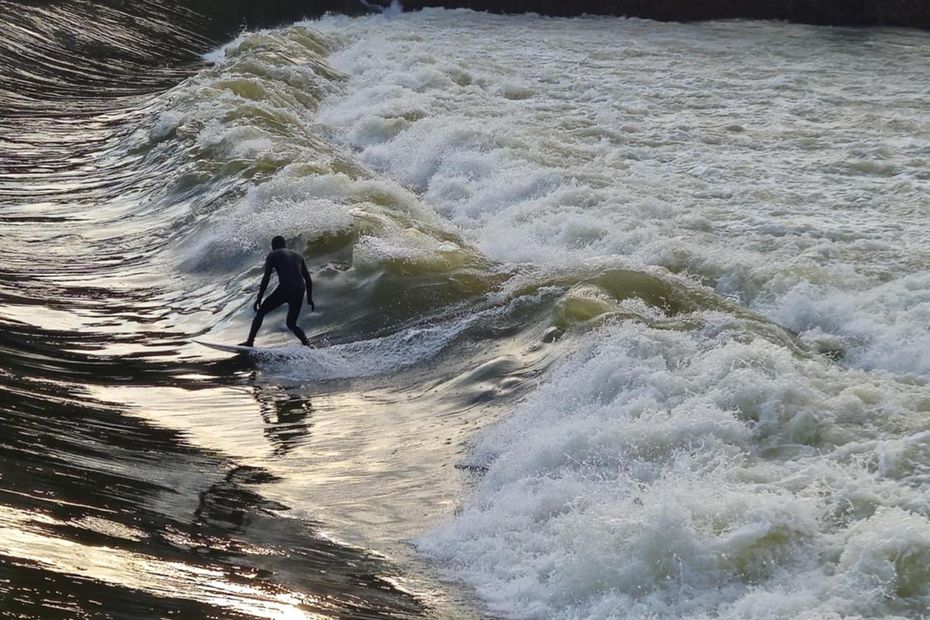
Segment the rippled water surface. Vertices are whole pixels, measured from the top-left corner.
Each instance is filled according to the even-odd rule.
[[[679,25],[608,18],[551,19],[437,11],[359,18],[331,17],[243,35],[194,62],[205,41],[181,29],[156,70],[150,61],[178,15],[127,25],[115,13],[58,15],[62,7],[18,9],[3,24],[10,67],[2,72],[0,134],[0,425],[0,589],[6,609],[23,617],[295,617],[738,618],[920,617],[930,605],[929,396],[930,255],[928,251],[930,46],[923,33],[738,22]],[[316,311],[301,318],[315,348],[298,348],[273,314],[258,341],[275,352],[236,357],[199,347],[191,338],[238,343],[247,330],[266,246],[274,233],[286,235],[314,272]],[[48,25],[62,15],[78,25],[70,43]]]

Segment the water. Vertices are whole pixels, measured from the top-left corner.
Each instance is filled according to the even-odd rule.
[[[930,51],[924,33],[739,22],[681,25],[609,18],[501,17],[461,11],[392,12],[363,18],[330,17],[240,36],[195,64],[178,64],[138,82],[67,101],[64,125],[54,113],[59,86],[17,108],[32,124],[5,123],[11,155],[3,164],[3,425],[16,442],[4,445],[2,575],[13,611],[38,616],[53,609],[90,610],[103,599],[115,617],[177,613],[245,616],[604,618],[917,618],[930,607],[930,506],[927,495],[930,258],[923,216],[930,205],[930,134],[925,112]],[[244,336],[266,246],[273,234],[285,234],[312,266],[318,313],[302,320],[317,349],[294,348],[281,320],[269,318],[258,344],[289,346],[279,355],[236,360],[189,343],[193,336],[234,343]]]

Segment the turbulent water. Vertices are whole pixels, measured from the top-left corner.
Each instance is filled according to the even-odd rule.
[[[175,61],[157,73],[133,68],[76,93],[37,70],[6,70],[0,227],[2,453],[0,587],[9,610],[28,617],[160,617],[168,612],[221,617],[274,617],[753,618],[918,618],[930,609],[930,240],[925,221],[930,209],[930,46],[924,33],[736,22],[681,25],[609,18],[552,19],[437,10],[406,14],[396,10],[364,18],[330,17],[242,35],[192,65]],[[233,360],[190,343],[192,337],[233,343],[244,339],[269,238],[283,233],[311,266],[317,312],[301,319],[316,348],[303,350],[272,314],[257,344],[286,346],[276,354]],[[8,26],[18,59],[41,38],[26,25]]]

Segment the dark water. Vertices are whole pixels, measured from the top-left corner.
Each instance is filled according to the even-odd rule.
[[[289,507],[265,498],[262,489],[277,479],[268,471],[193,445],[183,432],[158,427],[137,416],[127,404],[94,392],[99,385],[154,392],[163,388],[193,394],[246,386],[215,404],[227,408],[243,398],[260,406],[266,439],[282,454],[308,436],[313,412],[307,402],[270,387],[251,387],[252,367],[245,361],[179,361],[176,351],[190,336],[175,327],[179,317],[209,305],[209,293],[189,302],[163,285],[152,258],[179,226],[170,208],[154,216],[145,210],[143,197],[157,196],[169,168],[119,147],[136,122],[150,112],[153,96],[195,72],[200,65],[196,55],[212,43],[194,27],[196,15],[138,2],[136,19],[108,7],[76,3],[32,6],[0,1],[0,440],[0,616],[20,618],[188,618],[419,617],[428,611],[420,598],[396,586],[396,570],[377,555],[324,538],[312,520],[288,518]],[[175,209],[190,207],[179,199]]]

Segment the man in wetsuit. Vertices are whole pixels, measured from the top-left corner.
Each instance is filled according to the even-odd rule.
[[[312,297],[312,281],[304,260],[301,255],[287,248],[285,239],[281,236],[275,236],[272,241],[272,252],[266,257],[263,277],[257,299],[253,306],[256,312],[248,338],[241,346],[254,346],[254,339],[262,324],[265,315],[283,304],[288,304],[286,325],[300,340],[303,345],[310,346],[303,329],[296,325],[305,291],[308,305],[315,312],[315,307]],[[262,301],[263,296],[269,283],[272,270],[277,273],[278,285],[268,298]]]

